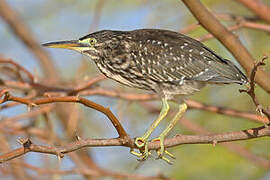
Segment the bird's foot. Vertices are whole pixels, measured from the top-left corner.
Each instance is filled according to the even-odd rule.
[[[161,159],[165,161],[166,162],[171,165],[172,164],[174,163],[168,158],[164,156],[166,155],[171,158],[174,159],[176,159],[174,155],[170,153],[166,150],[165,151],[164,142],[165,137],[164,136],[160,136],[160,137],[153,139],[152,142],[157,141],[161,142],[160,143],[160,149],[157,150],[158,157],[157,158],[157,159]]]
[[[143,137],[137,137],[135,140],[135,144],[139,149],[145,146],[146,148],[147,144],[147,139]]]
[[[137,160],[141,161],[145,161],[151,154],[151,153],[148,148],[148,143],[147,139],[143,138],[144,137],[140,137],[135,139],[135,144],[139,150],[141,152],[137,152],[133,150],[135,149],[131,149],[130,153],[138,157],[139,159]],[[160,136],[160,137],[153,139],[151,142],[159,141],[160,143],[160,149],[159,149],[156,151],[158,155],[157,159],[161,159],[168,163],[169,164],[173,164],[173,162],[168,158],[174,159],[176,159],[174,155],[167,151],[164,146],[164,141],[165,137],[164,136]],[[169,158],[165,157],[166,156],[170,157]]]
[[[139,137],[135,139],[135,145],[136,145],[140,152],[137,152],[133,150],[135,149],[131,149],[130,153],[138,157],[139,159],[137,160],[142,161],[143,161],[147,159],[149,156],[150,154],[151,156],[151,152],[149,152],[148,147],[148,140],[143,137]]]

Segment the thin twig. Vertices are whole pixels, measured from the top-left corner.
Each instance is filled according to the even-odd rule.
[[[253,113],[240,111],[224,107],[220,107],[201,103],[197,101],[191,100],[185,100],[189,108],[193,109],[197,109],[201,110],[206,111],[222,114],[235,117],[239,117],[249,119],[258,122],[265,123],[269,121],[265,118]],[[86,90],[79,93],[81,95],[89,95],[91,96],[96,95],[112,97],[118,98],[130,101],[147,101],[159,99],[156,95],[152,94],[146,94],[122,92],[114,89],[110,89],[110,90],[102,88],[93,88],[95,89]]]
[[[266,169],[270,169],[270,162],[268,158],[258,155],[255,154],[248,150],[242,146],[238,144],[231,142],[225,142],[227,143],[222,143],[221,145],[232,151],[242,157],[249,160],[257,165]],[[182,118],[179,122],[181,125],[188,129],[197,134],[213,134],[213,132],[211,132],[202,127],[198,124],[194,122],[192,122],[184,118]],[[214,143],[213,145],[215,145]]]
[[[249,9],[258,16],[270,24],[270,7],[269,7],[260,1],[252,0],[236,0],[241,3]]]
[[[1,57],[0,58],[0,62],[1,64],[4,63],[10,64],[14,66],[20,71],[24,72],[28,77],[30,79],[30,83],[33,83],[34,81],[34,77],[31,72],[30,72],[22,66],[14,61],[10,59],[5,59]]]
[[[107,78],[103,75],[99,75],[95,77],[94,77],[87,81],[79,84],[73,89],[69,92],[68,91],[67,95],[75,95],[82,91],[89,89],[92,85],[96,84],[96,83],[106,79]]]
[[[31,31],[23,21],[17,14],[8,4],[5,0],[1,0],[0,3],[0,15],[3,19],[9,26],[10,28],[14,33],[29,49],[37,58],[35,59],[39,60],[41,67],[45,73],[47,77],[51,80],[55,80],[55,82],[58,78],[57,74],[58,74],[56,69],[49,56],[40,46],[40,45],[32,35]]]
[[[76,96],[56,97],[52,97],[42,98],[34,100],[24,99],[26,98],[16,97],[11,95],[7,92],[6,91],[3,97],[0,101],[0,103],[3,103],[7,101],[11,101],[20,102],[20,103],[25,104],[31,107],[38,105],[51,103],[56,102],[70,102],[79,103],[96,110],[103,113],[104,114],[108,117],[113,125],[116,129],[118,133],[120,138],[125,142],[123,143],[128,143],[129,141],[129,137],[119,121],[110,110],[109,108],[105,108],[105,107],[87,99],[80,97]]]
[[[259,102],[256,97],[255,92],[255,79],[256,73],[259,67],[265,65],[264,61],[269,57],[265,56],[264,56],[261,61],[258,62],[254,64],[254,67],[251,72],[250,77],[249,88],[246,90],[242,90],[244,89],[238,90],[241,92],[239,93],[246,92],[252,99],[252,100],[256,107],[256,110],[260,112],[260,113],[265,115],[268,119],[268,124],[270,120],[270,112],[269,112],[263,108],[263,107]]]
[[[134,174],[126,173],[119,173],[106,170],[98,171],[93,170],[89,168],[76,168],[68,170],[59,170],[48,168],[42,168],[25,163],[20,163],[22,164],[17,163],[17,164],[32,170],[36,172],[40,175],[46,175],[57,174],[62,175],[75,174],[88,175],[94,177],[108,177],[118,179],[131,179],[148,180],[152,179],[159,180],[157,179],[164,180],[169,180],[172,178],[168,178],[162,175],[152,176],[147,176]]]

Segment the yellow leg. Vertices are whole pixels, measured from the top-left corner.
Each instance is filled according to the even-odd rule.
[[[153,140],[154,141],[160,141],[160,147],[161,147],[157,152],[159,157],[157,158],[160,158],[164,160],[170,164],[171,164],[170,160],[165,157],[164,158],[164,153],[172,158],[174,158],[174,156],[165,150],[164,144],[164,140],[167,134],[168,134],[178,121],[183,115],[187,109],[187,105],[184,103],[179,105],[179,109],[177,113],[167,127],[160,135],[159,137]]]
[[[154,130],[158,125],[164,118],[167,114],[169,110],[169,106],[167,101],[164,97],[162,100],[162,108],[160,113],[158,117],[151,125],[151,126],[142,137],[139,137],[135,139],[135,145],[139,148],[140,148],[144,147],[144,151],[143,149],[142,153],[135,152],[132,148],[131,150],[131,153],[139,157],[143,160],[147,158],[150,153],[148,150],[148,142],[147,142],[149,137]]]

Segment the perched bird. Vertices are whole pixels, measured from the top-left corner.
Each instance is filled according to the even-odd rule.
[[[77,51],[90,57],[96,64],[99,69],[104,75],[125,85],[155,92],[162,98],[162,108],[160,114],[143,136],[135,139],[135,145],[142,151],[138,152],[131,150],[131,153],[136,155],[144,161],[150,153],[147,146],[149,137],[153,131],[164,118],[167,114],[169,110],[168,100],[174,100],[176,97],[190,95],[198,91],[207,84],[225,84],[234,83],[243,84],[247,83],[247,78],[232,62],[221,57],[200,42],[182,34],[172,31],[157,29],[139,29],[131,31],[122,31],[104,30],[92,33],[77,40],[53,42],[42,45],[53,48],[64,48]],[[167,128],[153,141],[159,141],[161,148],[157,151],[160,158],[170,163],[170,160],[163,155],[173,156],[164,149],[164,139],[186,110],[187,106],[182,100],[179,105],[179,109],[175,116],[170,122]]]

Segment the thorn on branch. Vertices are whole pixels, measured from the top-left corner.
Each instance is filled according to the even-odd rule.
[[[57,148],[53,154],[55,154],[57,157],[59,162],[62,160],[60,159],[64,157],[63,151],[60,147],[60,149],[57,150]]]
[[[28,138],[21,138],[17,139],[17,142],[22,145],[25,149],[30,149],[30,147],[32,144],[31,140]]]
[[[75,137],[77,141],[81,141],[82,139],[77,133],[76,131],[75,136]]]
[[[51,98],[49,97],[51,97],[50,93],[45,92],[43,95],[45,97]]]
[[[59,164],[61,162],[61,158],[63,158],[65,156],[61,153],[60,152],[57,156]]]
[[[27,109],[29,113],[30,112],[32,108],[37,106],[38,105],[34,103],[30,103],[27,105]]]
[[[217,140],[213,140],[213,144],[212,144],[214,148],[217,144],[219,142]]]
[[[256,108],[256,111],[260,113],[261,116],[263,116],[263,111],[262,113],[263,106],[260,104],[258,104]]]
[[[0,100],[0,103],[4,103],[4,102],[8,101],[10,96],[9,91],[8,89],[2,89],[0,92],[0,97],[4,97]]]

